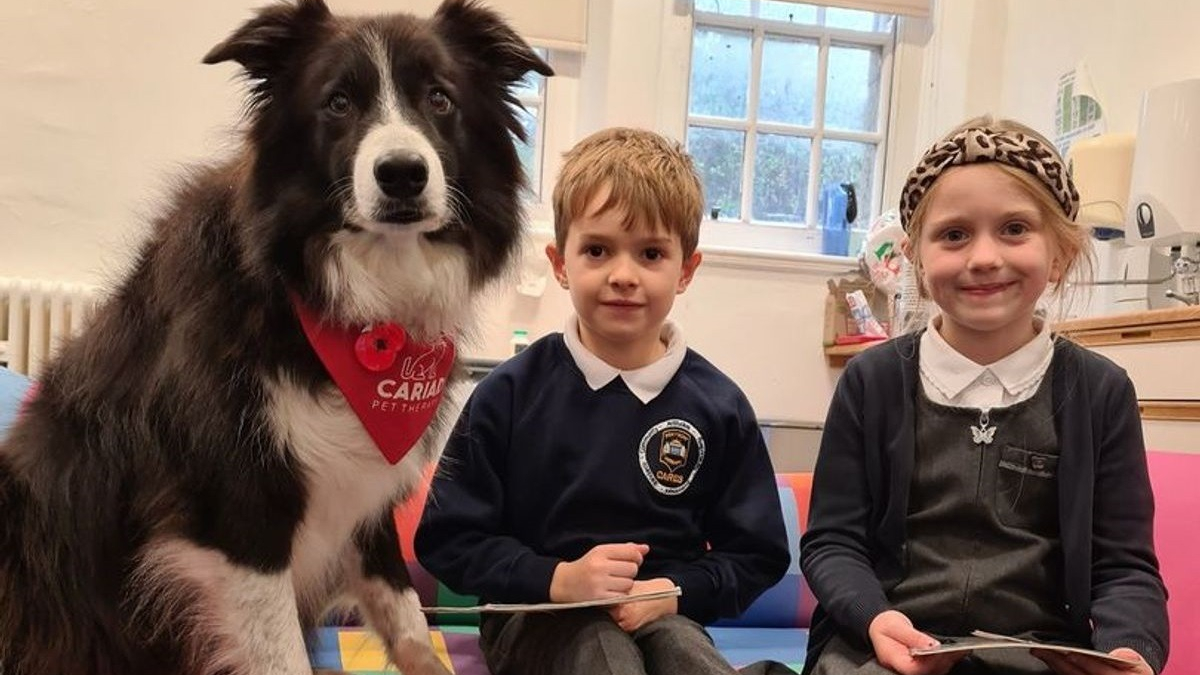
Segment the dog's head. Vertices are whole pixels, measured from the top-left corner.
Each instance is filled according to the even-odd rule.
[[[355,18],[333,16],[322,0],[299,0],[265,8],[205,56],[205,63],[237,61],[251,84],[248,105],[251,208],[263,217],[242,238],[257,258],[250,263],[281,272],[285,282],[332,318],[356,324],[385,319],[412,322],[465,303],[464,294],[503,271],[519,240],[522,172],[511,135],[523,136],[512,88],[531,70],[548,76],[553,72],[499,16],[470,0],[447,0],[428,20],[405,14]]]

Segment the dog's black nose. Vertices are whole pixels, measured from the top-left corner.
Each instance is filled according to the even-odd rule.
[[[405,151],[386,154],[377,160],[374,167],[374,176],[382,192],[389,197],[399,199],[416,197],[422,192],[428,182],[428,168],[424,159],[417,152]]]

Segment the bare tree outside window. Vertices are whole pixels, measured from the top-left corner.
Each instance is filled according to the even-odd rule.
[[[823,186],[853,183],[860,204],[852,228],[865,228],[878,209],[881,189],[889,91],[896,22],[893,15],[773,0],[695,0],[686,144],[702,174],[711,219],[744,224],[807,227],[817,225],[818,197]]]

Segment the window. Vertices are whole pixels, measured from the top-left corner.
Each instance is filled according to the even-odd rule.
[[[822,190],[840,190],[842,184],[853,184],[858,208],[851,228],[863,230],[879,209],[896,18],[892,15],[772,0],[695,0],[687,122],[687,145],[704,180],[709,218],[722,223],[750,226],[774,226],[795,230],[819,227]]]
[[[521,106],[518,110],[518,117],[526,134],[526,140],[522,142],[517,139],[517,151],[523,168],[528,178],[529,199],[534,202],[540,201],[542,177],[542,159],[545,138],[546,78],[531,70],[513,90]],[[548,58],[547,49],[534,49],[543,60]]]

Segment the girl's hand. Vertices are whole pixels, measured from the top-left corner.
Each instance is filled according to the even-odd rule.
[[[549,593],[552,602],[571,602],[616,597],[629,593],[638,570],[649,548],[646,544],[625,543],[598,545],[573,562],[560,562],[554,570]]]
[[[876,616],[869,626],[868,632],[877,661],[883,666],[903,675],[944,675],[960,660],[966,657],[970,652],[960,652],[919,656],[914,656],[909,653],[910,648],[935,646],[939,642],[930,636],[915,629],[908,617],[896,610],[887,610]]]
[[[665,615],[678,613],[678,597],[669,597],[652,600],[635,601],[612,606],[608,610],[610,615],[622,630],[629,633]],[[654,579],[634,582],[629,594],[667,590],[674,588],[675,583],[669,579],[663,578]]]
[[[1139,663],[1128,665],[1119,665],[1080,654],[1031,649],[1030,653],[1043,661],[1058,675],[1154,675],[1153,670],[1140,654],[1129,648],[1117,648],[1108,653],[1114,656],[1136,659]]]

